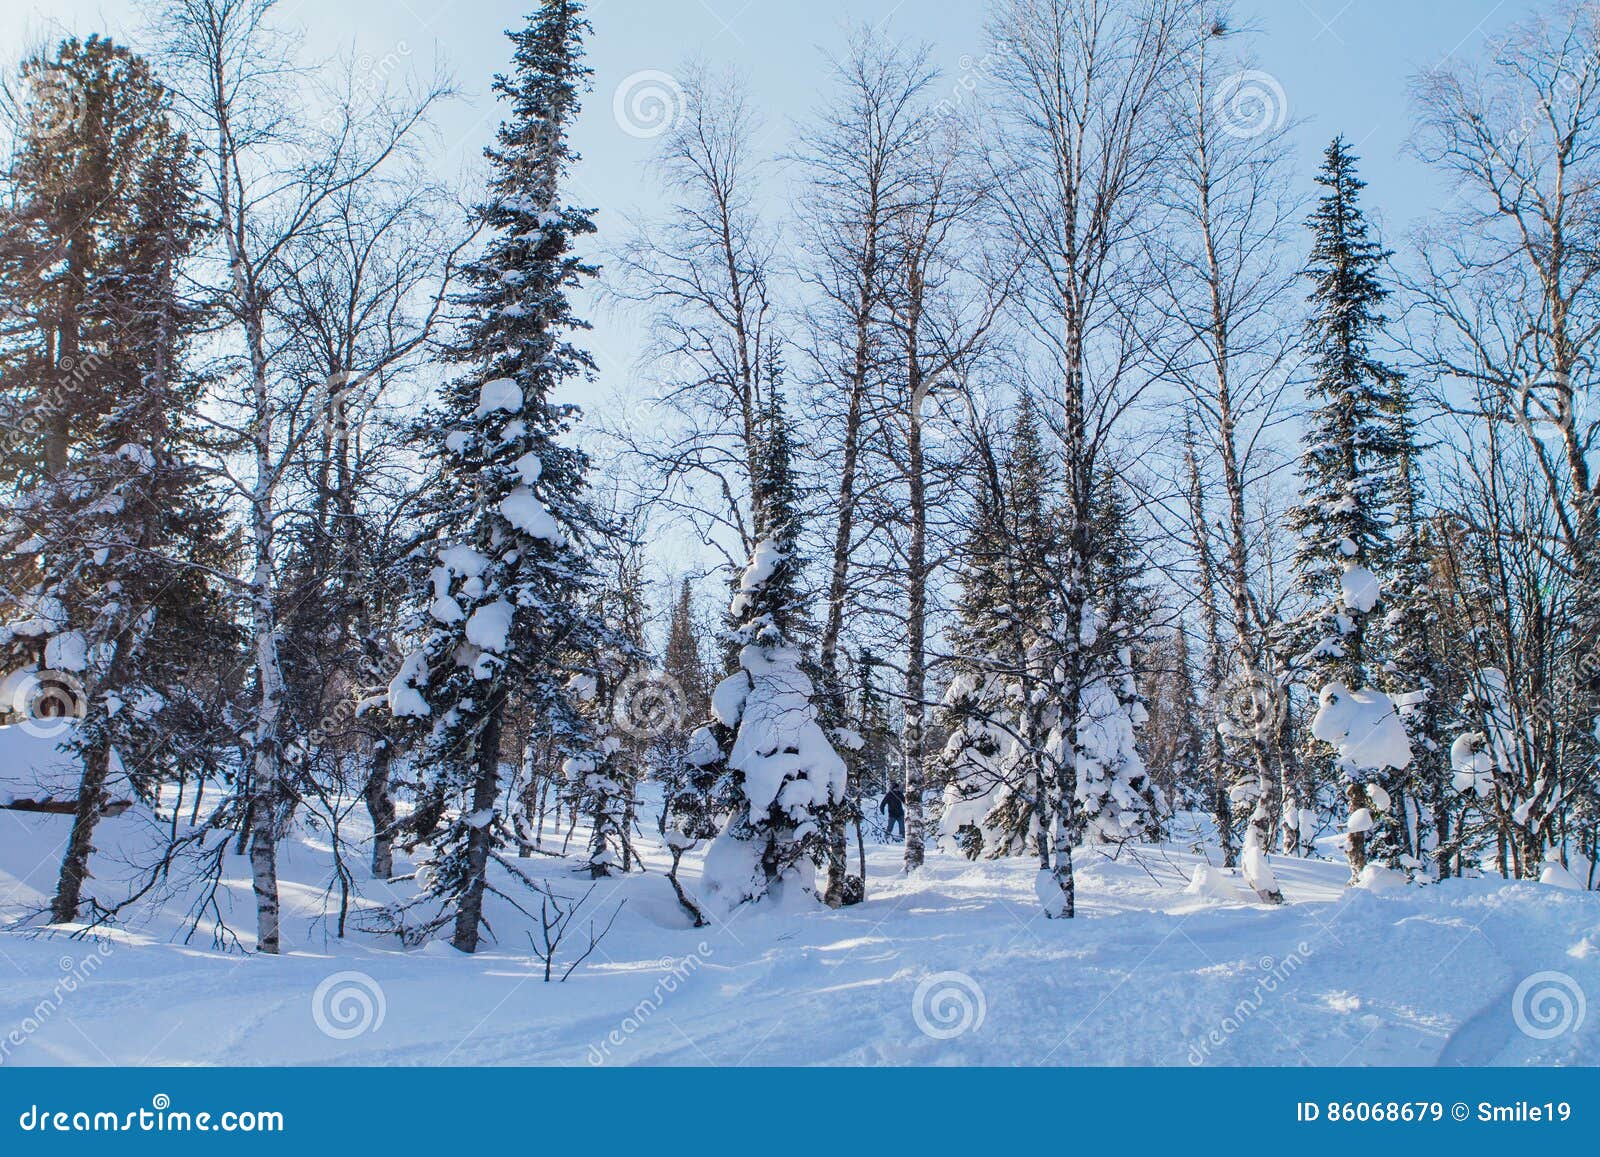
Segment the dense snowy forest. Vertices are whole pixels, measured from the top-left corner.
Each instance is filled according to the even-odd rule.
[[[615,13],[545,0],[508,37],[493,142],[469,187],[429,165],[433,122],[456,82],[374,62],[313,62],[272,0],[149,0],[147,42],[69,37],[11,63],[0,230],[0,806],[49,878],[2,901],[11,932],[89,938],[144,927],[221,950],[294,951],[286,904],[334,939],[534,952],[557,979],[599,950],[616,917],[593,888],[642,876],[659,881],[685,944],[752,908],[779,920],[839,919],[930,874],[1013,865],[1035,914],[1067,920],[1139,855],[1181,856],[1189,895],[1233,887],[1245,910],[1295,908],[1294,878],[1409,895],[1464,877],[1600,890],[1600,479],[1590,381],[1600,354],[1600,4],[1562,0],[1411,79],[1411,149],[1454,190],[1418,227],[1393,236],[1355,144],[1332,135],[1317,172],[1294,171],[1284,88],[1252,58],[1255,35],[1219,0],[993,0],[983,58],[953,82],[917,42],[863,27],[817,66],[818,102],[780,156],[736,69],[702,60],[616,96],[615,112],[651,141],[661,212],[597,232],[570,132],[592,91],[586,54]],[[624,317],[647,336],[624,403],[586,348],[592,331]],[[288,885],[279,868],[315,846],[317,868]],[[904,798],[903,846],[884,825]]]

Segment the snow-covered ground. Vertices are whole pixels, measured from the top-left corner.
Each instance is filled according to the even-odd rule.
[[[1216,870],[1193,880],[1202,856],[1166,848],[1125,849],[1118,860],[1083,852],[1079,920],[1050,922],[1038,913],[1032,868],[1024,861],[972,864],[937,853],[913,880],[897,874],[898,848],[871,848],[870,901],[853,909],[747,907],[716,927],[690,929],[675,903],[653,841],[646,841],[650,873],[599,883],[587,906],[600,925],[622,904],[611,933],[565,983],[546,983],[528,947],[529,921],[502,903],[491,910],[498,942],[471,958],[440,944],[411,953],[369,932],[338,940],[321,913],[330,875],[326,845],[305,839],[283,849],[286,955],[275,959],[213,948],[210,922],[183,944],[190,895],[176,891],[144,918],[94,941],[18,924],[48,900],[69,820],[0,810],[0,1062],[18,1064],[942,1064],[1500,1064],[1600,1062],[1600,961],[1600,894],[1483,879],[1385,890],[1346,890],[1340,862],[1276,860],[1287,903],[1274,910],[1252,903],[1238,880]],[[156,820],[140,808],[106,822],[97,840],[95,889],[104,896],[156,833]],[[231,856],[221,913],[248,949],[252,919],[246,862]],[[588,888],[566,861],[542,856],[523,862],[573,896]],[[362,910],[391,899],[390,889],[359,874]]]

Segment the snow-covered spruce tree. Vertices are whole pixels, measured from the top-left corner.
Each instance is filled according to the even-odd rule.
[[[1115,843],[1149,836],[1160,817],[1152,783],[1137,743],[1137,733],[1147,720],[1147,708],[1136,679],[1135,652],[1142,648],[1150,614],[1150,596],[1140,583],[1141,559],[1132,534],[1131,516],[1115,475],[1102,474],[1095,510],[1092,627],[1082,642],[1094,658],[1094,678],[1086,685],[1078,724],[1077,807],[1084,834],[1095,843]]]
[[[1043,746],[1050,780],[1071,790],[1055,802],[1051,839],[1057,862],[1036,877],[1036,894],[1052,919],[1075,916],[1075,888],[1071,871],[1071,851],[1086,838],[1102,843],[1136,837],[1147,828],[1149,776],[1137,747],[1136,732],[1148,715],[1135,683],[1133,647],[1144,627],[1125,507],[1116,492],[1116,479],[1109,470],[1098,472],[1089,496],[1087,522],[1071,531],[1087,564],[1078,573],[1080,605],[1058,594],[1049,632],[1052,685],[1042,722],[1048,727]]]
[[[710,691],[700,632],[694,611],[693,584],[684,578],[670,616],[661,674],[680,697],[681,715],[668,721],[665,729],[657,738],[652,753],[655,775],[662,783],[663,805],[658,827],[671,857],[668,878],[680,902],[698,927],[706,922],[704,912],[684,888],[678,874],[684,853],[701,841],[715,837],[719,829],[712,802],[716,775],[714,764],[715,741],[690,724],[690,720],[703,719],[709,711]],[[709,742],[710,750],[694,746]],[[708,753],[713,758],[694,762]]]
[[[1014,724],[1017,704],[1008,692],[1016,688],[1014,662],[1010,662],[1011,636],[1005,616],[1004,535],[998,498],[989,487],[980,485],[974,501],[973,521],[960,554],[958,581],[961,592],[949,637],[954,671],[943,699],[944,721],[950,735],[940,755],[940,770],[945,780],[939,839],[942,849],[974,858],[1012,854],[1013,831],[997,831],[992,824],[1004,814],[996,809],[1007,789],[1006,770],[1015,746]]]
[[[8,560],[0,618],[0,669],[32,668],[47,694],[72,698],[85,718],[63,741],[81,760],[78,804],[51,907],[55,922],[73,921],[83,905],[94,831],[111,787],[153,800],[164,783],[189,777],[212,763],[218,742],[202,699],[212,665],[224,661],[238,643],[209,572],[228,570],[228,542],[219,503],[190,459],[199,384],[182,363],[201,319],[177,292],[182,268],[200,228],[188,142],[166,117],[163,91],[141,59],[107,41],[65,42],[54,61],[33,64],[55,78],[46,95],[71,111],[33,104],[47,130],[35,132],[25,123],[11,177],[18,197],[0,242],[12,260],[36,246],[60,250],[11,289],[38,295],[30,309],[7,309],[25,322],[13,347],[26,365],[32,340],[62,352],[52,372],[34,362],[30,431],[44,438],[8,438],[7,471],[14,485],[0,521],[0,552]]]
[[[594,741],[567,687],[570,656],[598,656],[619,642],[592,608],[596,576],[589,543],[608,530],[586,493],[587,458],[560,439],[575,419],[575,409],[553,400],[563,383],[594,371],[590,356],[571,342],[571,333],[588,327],[571,310],[567,292],[595,272],[571,251],[574,241],[594,232],[590,212],[562,202],[562,181],[576,158],[567,138],[589,70],[581,64],[582,38],[589,27],[576,0],[544,0],[512,39],[515,70],[493,84],[511,111],[487,154],[492,166],[488,200],[479,209],[493,234],[482,257],[464,271],[472,288],[460,301],[470,315],[450,356],[467,370],[449,385],[429,420],[439,525],[436,556],[420,595],[427,605],[420,646],[404,660],[388,691],[391,711],[428,729],[416,757],[433,778],[432,793],[461,807],[430,833],[420,896],[390,916],[409,941],[423,940],[453,918],[455,948],[470,953],[478,944],[490,869],[506,839],[499,817],[501,737],[505,714],[513,698],[570,757],[590,753]]]
[[[638,537],[630,534],[619,546],[598,609],[618,643],[601,651],[590,669],[575,675],[569,685],[585,705],[584,713],[591,727],[588,749],[568,756],[564,763],[568,798],[579,815],[588,816],[590,827],[587,864],[591,879],[630,872],[636,855],[632,842],[639,779],[645,773],[652,704],[638,689],[638,673],[645,658],[643,567]]]
[[[1336,769],[1348,798],[1347,854],[1354,877],[1365,869],[1370,834],[1381,823],[1394,823],[1390,807],[1392,774],[1410,764],[1410,746],[1390,696],[1377,686],[1381,586],[1373,569],[1387,557],[1392,527],[1388,503],[1397,447],[1389,414],[1394,408],[1395,373],[1376,358],[1371,346],[1385,322],[1381,310],[1387,294],[1378,277],[1386,252],[1370,234],[1357,200],[1362,183],[1342,138],[1329,145],[1317,181],[1325,189],[1309,221],[1315,240],[1306,273],[1312,284],[1306,348],[1315,372],[1308,391],[1316,404],[1303,438],[1301,499],[1288,518],[1300,541],[1294,558],[1299,582],[1317,604],[1299,628],[1296,665],[1309,671],[1320,701],[1311,733],[1336,750]]]
[[[1419,821],[1415,849],[1403,846],[1408,830],[1404,822],[1380,826],[1367,850],[1391,863],[1408,853],[1431,857],[1441,878],[1449,874],[1448,848],[1451,837],[1451,763],[1448,750],[1454,706],[1449,693],[1455,680],[1445,656],[1447,645],[1441,625],[1433,565],[1434,529],[1425,515],[1419,443],[1407,381],[1395,379],[1388,416],[1393,448],[1392,494],[1393,536],[1387,552],[1383,626],[1386,655],[1381,684],[1401,708],[1402,718],[1411,741],[1413,759],[1402,784],[1404,794],[1410,796]],[[1404,799],[1397,793],[1395,811],[1404,818]],[[1433,830],[1426,836],[1420,823],[1425,813]]]
[[[663,785],[662,809],[657,827],[664,836],[674,823],[688,765],[685,758],[698,723],[709,711],[710,678],[702,645],[702,632],[695,611],[693,582],[686,577],[681,583],[669,615],[667,635],[661,658],[660,673],[670,692],[676,693],[681,711],[666,720],[654,743],[650,757],[652,773]],[[693,804],[691,798],[680,801],[687,806]]]
[[[598,879],[626,870],[624,864],[633,857],[627,822],[633,797],[633,772],[622,752],[624,737],[615,730],[611,717],[611,702],[628,671],[629,654],[615,647],[598,654],[591,669],[572,676],[566,687],[588,729],[582,741],[562,759],[563,797],[575,814],[586,818],[591,828],[585,864],[591,878]],[[621,632],[612,619],[606,625]]]
[[[990,822],[992,830],[1005,833],[1010,854],[1037,853],[1043,866],[1049,860],[1050,769],[1045,746],[1055,717],[1049,689],[1053,655],[1049,626],[1060,590],[1057,577],[1064,563],[1065,515],[1057,500],[1064,477],[1057,460],[1046,450],[1033,397],[1026,393],[1020,397],[1007,448],[1004,472],[1005,520],[1004,600],[999,609],[1008,639],[1005,650],[1016,741],[1005,769],[1005,788]]]
[[[963,551],[960,578],[963,593],[951,642],[959,666],[945,703],[952,736],[945,750],[946,771],[952,778],[943,835],[970,855],[1045,855],[1045,740],[1052,719],[1045,689],[1049,647],[1043,628],[1050,616],[1052,575],[1060,550],[1060,516],[1047,500],[1060,481],[1043,447],[1033,403],[1025,394],[1019,404],[1002,460],[990,464],[979,483],[972,526]],[[964,840],[957,832],[971,820],[976,827]]]
[[[681,769],[682,757],[697,721],[703,719],[709,708],[710,678],[703,646],[703,632],[696,612],[694,583],[685,577],[680,583],[669,614],[666,640],[661,654],[660,674],[667,681],[669,692],[676,693],[679,710],[663,720],[651,754],[652,767],[665,783]],[[662,800],[665,805],[660,824],[662,831],[670,815],[671,791],[667,790]]]
[[[724,774],[723,751],[731,745],[732,731],[713,714],[710,720],[691,732],[684,752],[682,768],[667,779],[664,787],[667,794],[664,839],[672,858],[668,876],[680,903],[697,927],[709,923],[705,906],[685,889],[679,874],[683,856],[702,841],[714,839],[720,834],[723,811],[722,789]]]
[[[896,732],[884,694],[878,684],[876,672],[883,663],[871,649],[864,648],[857,654],[856,699],[854,711],[855,727],[862,741],[856,758],[862,799],[879,801],[887,791],[901,763],[895,740]]]
[[[751,900],[813,890],[814,870],[827,857],[827,832],[832,810],[845,804],[846,769],[822,725],[803,644],[808,631],[802,604],[803,557],[799,553],[798,487],[792,468],[792,451],[780,397],[774,392],[764,409],[755,498],[757,543],[730,605],[730,643],[736,648],[738,668],[713,691],[714,726],[697,731],[690,762],[701,768],[717,767],[713,806],[728,818],[706,853],[703,871],[705,899],[724,912]]]

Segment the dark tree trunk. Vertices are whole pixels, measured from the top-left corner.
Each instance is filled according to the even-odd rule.
[[[700,907],[688,894],[679,880],[678,873],[683,853],[683,848],[671,847],[672,862],[668,874],[668,878],[680,904],[693,920],[693,926],[700,927],[708,925],[709,921]]]
[[[374,879],[389,880],[393,874],[393,849],[396,812],[389,786],[391,756],[387,743],[379,742],[373,754],[373,770],[365,788],[365,802],[373,824],[374,834],[371,866]]]
[[[1367,864],[1367,832],[1348,831],[1346,838],[1346,850],[1351,872],[1352,881],[1358,879]],[[1370,814],[1372,804],[1365,785],[1359,782],[1351,782],[1347,788],[1347,797],[1351,815],[1364,808]]]
[[[105,789],[109,778],[112,749],[109,737],[101,730],[98,738],[84,753],[84,767],[73,824],[59,874],[57,890],[52,903],[52,922],[67,923],[74,920],[81,904],[82,888],[89,875],[89,857],[93,851],[92,836],[107,802]],[[121,685],[124,672],[126,648],[119,643],[114,647],[106,675],[106,686],[117,687]]]
[[[466,886],[460,899],[452,944],[465,954],[475,952],[479,939],[487,871],[493,838],[491,821],[471,826],[466,847],[467,873]],[[493,812],[497,801],[503,703],[497,703],[491,708],[479,737],[477,749],[476,775],[471,805],[474,816]]]
[[[109,776],[110,746],[99,744],[85,754],[85,773],[80,781],[79,794],[71,832],[59,875],[57,890],[52,903],[52,923],[70,923],[76,919],[84,883],[89,877],[89,857],[93,851],[92,836],[106,802],[105,787]]]

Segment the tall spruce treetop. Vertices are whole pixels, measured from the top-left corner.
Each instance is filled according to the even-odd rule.
[[[1383,596],[1378,576],[1390,552],[1392,479],[1402,447],[1392,420],[1398,376],[1377,358],[1372,347],[1385,322],[1382,309],[1387,294],[1378,273],[1388,253],[1371,234],[1358,202],[1361,183],[1342,138],[1331,142],[1316,181],[1325,189],[1309,222],[1315,240],[1306,273],[1312,284],[1306,346],[1316,372],[1309,391],[1316,404],[1304,437],[1301,500],[1289,518],[1301,541],[1294,559],[1300,582],[1320,603],[1301,628],[1297,666],[1309,668],[1320,691],[1312,735],[1335,748],[1350,807],[1347,848],[1354,874],[1365,866],[1365,835],[1377,824],[1373,812],[1387,809],[1389,793],[1377,782],[1410,762],[1409,742],[1389,696],[1373,685],[1379,668],[1375,611]]]
[[[508,34],[516,46],[514,75],[496,77],[494,88],[513,109],[487,154],[493,166],[489,201],[478,210],[494,232],[483,256],[464,271],[473,288],[459,300],[471,316],[449,358],[470,368],[448,386],[427,432],[442,487],[439,562],[429,575],[432,629],[427,647],[407,663],[390,692],[399,715],[442,717],[448,730],[471,733],[473,712],[450,714],[447,705],[465,699],[479,712],[490,709],[512,685],[534,678],[557,644],[597,643],[605,628],[597,616],[580,609],[590,599],[596,571],[582,550],[585,536],[605,529],[586,494],[587,456],[560,440],[575,420],[576,408],[552,400],[563,383],[595,370],[591,357],[570,341],[571,332],[589,327],[572,313],[568,291],[596,272],[572,252],[572,240],[595,232],[590,211],[561,203],[560,182],[576,158],[567,142],[567,124],[577,111],[578,87],[590,74],[581,59],[582,5],[571,0],[545,0],[524,30]],[[545,705],[566,708],[564,695],[548,693]]]
[[[501,721],[512,697],[571,758],[583,758],[595,744],[570,691],[571,677],[620,642],[593,608],[597,576],[587,543],[609,531],[586,492],[587,457],[563,441],[577,410],[554,399],[570,379],[594,373],[593,361],[571,338],[588,325],[573,313],[567,293],[596,272],[573,252],[573,243],[595,231],[590,211],[562,202],[562,183],[577,157],[568,144],[568,130],[590,71],[581,64],[582,36],[590,29],[576,0],[543,0],[522,31],[507,33],[515,46],[513,73],[495,78],[494,90],[511,108],[490,150],[489,200],[478,209],[492,234],[482,256],[464,271],[471,288],[460,300],[469,317],[449,358],[467,369],[445,389],[428,431],[437,473],[438,550],[423,596],[428,601],[422,646],[407,658],[389,688],[393,713],[431,722],[427,743],[447,798],[470,788],[471,799],[459,820],[438,840],[427,879],[442,912],[408,935],[425,935],[455,909],[457,947],[474,950],[487,862],[504,837],[494,820]]]
[[[1381,310],[1388,293],[1378,277],[1381,264],[1390,255],[1371,235],[1357,199],[1364,184],[1354,173],[1355,159],[1338,137],[1326,149],[1324,164],[1316,179],[1325,190],[1308,222],[1315,239],[1305,274],[1312,283],[1311,312],[1305,346],[1315,373],[1308,392],[1316,404],[1303,437],[1302,497],[1288,519],[1301,540],[1294,560],[1301,584],[1322,603],[1301,636],[1310,646],[1303,659],[1352,688],[1370,683],[1368,617],[1381,596],[1373,570],[1386,550],[1391,522],[1387,507],[1391,464],[1398,449],[1389,413],[1397,375],[1374,356],[1371,344],[1386,322]]]

